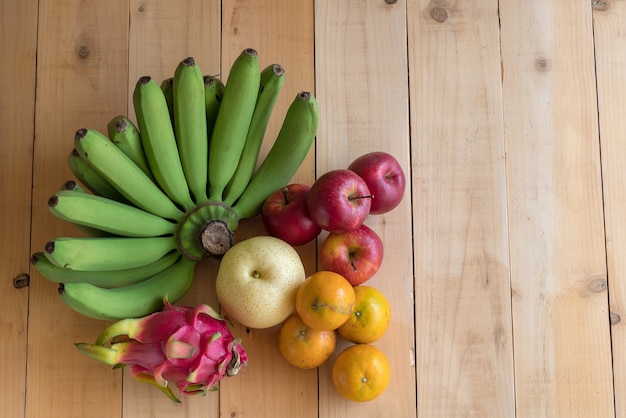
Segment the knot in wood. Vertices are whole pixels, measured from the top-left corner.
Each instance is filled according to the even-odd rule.
[[[86,45],[80,45],[77,49],[77,54],[80,59],[85,59],[89,56],[90,52],[90,48]]]
[[[548,70],[548,64],[549,66],[548,60],[544,57],[537,57],[535,61],[535,69],[542,72]]]
[[[431,18],[436,21],[440,23],[442,23],[446,20],[448,16],[447,12],[444,8],[440,7],[435,7],[431,9],[430,14]]]
[[[608,1],[600,0],[593,0],[592,2],[592,6],[593,10],[602,11],[604,11],[608,9],[610,5]]]
[[[598,278],[591,281],[588,285],[589,290],[595,293],[605,292],[608,286],[606,279],[602,278]]]
[[[621,320],[621,318],[619,314],[612,312],[610,314],[610,324],[613,325],[614,325],[618,324]]]
[[[30,280],[29,275],[25,274],[20,274],[13,279],[13,286],[17,289],[25,288],[25,287],[29,286],[29,282]]]

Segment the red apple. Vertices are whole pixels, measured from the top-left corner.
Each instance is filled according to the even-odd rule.
[[[321,249],[321,261],[323,269],[337,273],[343,276],[354,286],[360,285],[370,279],[378,271],[383,259],[383,244],[382,239],[378,236],[374,230],[365,225],[361,225],[357,230],[341,233],[330,233],[325,240]]]
[[[391,155],[384,152],[379,151],[367,153],[359,157],[348,166],[349,170],[353,171],[363,178],[373,196],[370,211],[371,214],[380,214],[388,212],[398,206],[402,199],[405,189],[405,175],[398,161]]]
[[[361,226],[369,214],[372,197],[365,181],[355,172],[345,169],[337,169],[326,172],[315,181],[311,187],[307,197],[307,205],[310,216],[322,229],[338,233],[354,230]]]
[[[261,217],[263,223],[268,233],[273,236],[279,238],[293,246],[297,246],[302,245],[311,241],[317,237],[322,229],[313,221],[309,215],[307,207],[307,196],[311,187],[304,184],[297,184],[293,183],[275,192],[266,199],[262,208]]]

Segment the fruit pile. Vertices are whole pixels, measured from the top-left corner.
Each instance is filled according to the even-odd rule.
[[[391,318],[391,309],[388,301],[378,289],[363,284],[374,276],[383,261],[383,240],[364,223],[369,215],[389,212],[401,202],[405,187],[405,175],[398,161],[392,156],[383,152],[371,152],[361,156],[345,169],[332,170],[320,176],[310,187],[303,184],[291,184],[271,195],[261,208],[263,222],[270,234],[294,245],[301,245],[314,239],[324,230],[328,232],[321,248],[321,270],[309,276],[296,287],[295,312],[282,323],[278,338],[278,345],[282,355],[289,364],[304,369],[320,367],[335,353],[338,335],[352,344],[339,353],[332,365],[332,381],[338,392],[347,399],[360,402],[372,400],[384,391],[390,381],[390,365],[384,353],[371,344],[384,336]]]
[[[318,124],[318,108],[311,92],[298,93],[285,113],[283,123],[266,157],[259,162],[260,150],[274,105],[284,83],[284,70],[278,63],[260,69],[257,51],[248,47],[234,60],[226,82],[214,76],[204,76],[192,57],[181,60],[172,77],[158,84],[149,75],[139,78],[132,96],[137,123],[122,115],[110,120],[106,135],[91,128],[78,129],[67,163],[78,181],[69,180],[47,201],[50,213],[79,227],[83,235],[55,237],[30,257],[33,265],[47,279],[58,284],[60,299],[76,313],[92,318],[116,321],[101,332],[94,343],[76,343],[80,353],[114,367],[129,366],[133,377],[157,387],[175,402],[174,385],[182,395],[201,394],[217,389],[222,378],[234,375],[249,362],[240,340],[233,337],[224,317],[209,306],[186,307],[173,304],[193,285],[195,264],[210,256],[220,257],[215,290],[220,306],[229,318],[251,328],[261,329],[280,325],[278,348],[288,362],[300,368],[315,368],[330,358],[336,349],[337,335],[354,344],[335,357],[332,375],[337,391],[350,400],[365,401],[377,397],[389,383],[389,364],[384,354],[370,343],[382,338],[390,322],[390,306],[381,291],[363,284],[377,273],[383,258],[383,240],[364,223],[369,215],[389,212],[401,202],[405,186],[404,174],[396,158],[382,152],[365,153],[346,168],[323,173],[311,186],[289,183],[314,143]],[[323,230],[328,232],[321,248],[321,270],[307,277],[296,248],[319,237]],[[269,233],[234,243],[239,220],[259,216]]]

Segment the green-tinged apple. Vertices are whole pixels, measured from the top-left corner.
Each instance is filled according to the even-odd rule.
[[[363,224],[369,213],[372,200],[372,196],[364,180],[353,171],[345,169],[335,169],[322,174],[312,185],[307,196],[307,209],[313,221],[326,231],[339,233],[354,230]]]
[[[295,298],[298,287],[306,278],[305,269],[298,253],[290,244],[271,236],[256,236],[237,243],[227,251],[220,262],[216,280],[216,291],[218,299],[227,316],[245,326],[257,329],[268,328],[282,323],[295,309]]]
[[[355,230],[342,233],[329,233],[321,247],[321,261],[323,269],[340,274],[354,286],[360,285],[373,277],[379,269],[382,263],[384,253],[382,240],[374,230],[364,224]]]
[[[386,213],[398,206],[402,199],[404,194],[406,180],[404,172],[401,166],[394,156],[385,152],[379,151],[375,151],[363,155],[354,160],[348,167],[348,169],[355,172],[364,180],[373,196],[370,209],[370,214],[381,214]]]

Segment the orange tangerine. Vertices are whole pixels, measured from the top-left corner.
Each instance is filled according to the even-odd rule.
[[[379,396],[387,387],[390,381],[390,365],[386,356],[381,350],[372,345],[366,344],[357,344],[349,347],[344,350],[338,355],[333,363],[332,370],[332,380],[335,387],[339,394],[349,400],[357,402],[364,402],[372,400]]]
[[[347,321],[353,311],[355,302],[355,293],[353,287],[342,275],[329,271],[319,271],[309,276],[298,288],[296,295],[296,310],[305,324],[314,329],[321,330],[335,330]]]
[[[307,326],[295,312],[283,323],[279,331],[278,338],[278,343],[279,349],[282,355],[289,364],[304,369],[309,369],[318,367],[327,361],[334,352],[336,345],[336,336],[335,331],[325,331],[315,330]]]
[[[386,331],[389,325],[391,317],[391,310],[389,302],[379,290],[370,286],[361,285],[354,287],[355,297],[355,308],[347,321],[337,329],[337,333],[343,338],[354,343],[371,343],[381,338]]]

